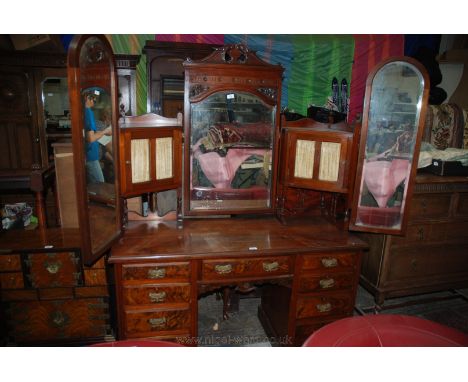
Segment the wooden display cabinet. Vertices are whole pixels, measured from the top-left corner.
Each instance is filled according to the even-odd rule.
[[[154,114],[148,114],[140,116],[122,118],[119,125],[120,145],[120,155],[121,159],[120,168],[122,182],[121,187],[121,196],[128,197],[154,192],[181,188],[182,156],[182,117],[180,113],[177,118],[167,118]]]

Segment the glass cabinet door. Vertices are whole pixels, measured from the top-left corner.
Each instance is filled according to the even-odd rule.
[[[219,91],[196,103],[191,103],[190,116],[191,129],[190,134],[190,210],[195,211],[211,210],[237,212],[266,209],[271,208],[272,158],[276,120],[276,106],[269,105],[256,95],[241,91]]]
[[[412,192],[413,179],[416,172],[421,138],[424,125],[428,94],[429,82],[425,69],[416,61],[408,58],[384,61],[369,75],[367,83],[357,172],[350,228],[355,230],[399,234],[404,231],[408,205]]]

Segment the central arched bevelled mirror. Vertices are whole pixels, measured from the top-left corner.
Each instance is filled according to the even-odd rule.
[[[117,100],[117,77],[112,49],[105,36],[95,35],[75,36],[70,46],[68,56],[68,75],[72,120],[72,133],[79,225],[81,237],[81,248],[85,264],[91,264],[107,251],[114,240],[120,236],[122,219],[119,192],[119,173],[116,167],[118,161]]]
[[[405,230],[409,204],[417,168],[421,138],[423,132],[429,89],[429,79],[425,68],[416,60],[406,57],[387,59],[380,64],[369,74],[367,82],[360,142],[350,229],[359,231],[376,232],[390,234],[402,234]]]

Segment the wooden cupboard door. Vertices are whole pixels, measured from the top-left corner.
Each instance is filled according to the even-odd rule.
[[[126,197],[138,195],[144,193],[175,189],[181,186],[182,156],[182,132],[180,127],[159,127],[153,128],[149,127],[141,128],[131,128],[121,129],[122,153],[121,173],[122,179],[122,195]]]

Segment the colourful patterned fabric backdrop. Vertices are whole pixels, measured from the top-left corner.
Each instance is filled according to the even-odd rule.
[[[107,35],[116,54],[140,54],[146,40],[220,44],[243,43],[256,52],[264,60],[270,63],[282,65],[285,69],[282,90],[282,106],[306,116],[308,105],[313,104],[319,106],[325,105],[331,93],[331,82],[335,76],[340,84],[343,78],[347,80],[350,103],[349,121],[353,120],[357,113],[362,112],[362,108],[367,74],[380,61],[391,56],[400,56],[404,54],[404,35],[365,35],[361,36],[343,35],[260,35],[228,34],[224,35],[178,34],[174,35]],[[146,113],[146,57],[142,54],[137,70],[137,108],[138,114]]]

